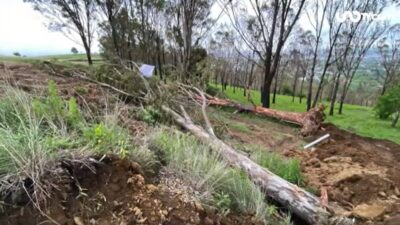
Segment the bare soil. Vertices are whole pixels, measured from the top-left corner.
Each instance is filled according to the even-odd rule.
[[[42,209],[47,216],[43,216],[37,209],[30,205],[6,209],[4,213],[0,214],[0,224],[30,225],[43,224],[73,224],[77,225],[88,224],[108,225],[112,224],[121,225],[139,224],[148,225],[164,224],[168,225],[191,224],[258,224],[252,221],[252,216],[238,215],[219,216],[216,212],[204,206],[198,202],[188,202],[181,197],[184,193],[182,190],[178,192],[163,184],[149,183],[141,171],[140,167],[137,163],[112,157],[107,157],[99,163],[93,164],[91,168],[78,163],[70,164],[64,163],[59,169],[61,179],[49,180],[56,187],[51,198],[48,203],[47,207]]]
[[[305,139],[298,135],[298,130],[284,124],[266,119],[253,119],[248,116],[233,114],[226,114],[230,124],[228,141],[239,140],[242,144],[259,145],[268,151],[276,151],[287,157],[295,157],[300,159],[307,186],[315,189],[319,196],[321,188],[327,191],[330,203],[338,204],[346,210],[342,214],[358,218],[362,224],[400,224],[400,146],[390,141],[373,139],[359,136],[338,128],[332,124],[324,124],[323,129],[317,135]],[[303,145],[327,133],[331,135],[330,139],[318,145],[312,149],[304,150]],[[245,132],[236,128],[231,124],[238,124],[249,127]]]

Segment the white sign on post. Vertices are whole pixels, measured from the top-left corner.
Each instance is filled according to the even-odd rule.
[[[143,64],[139,69],[139,70],[144,77],[152,77],[154,72],[155,66],[153,65]]]

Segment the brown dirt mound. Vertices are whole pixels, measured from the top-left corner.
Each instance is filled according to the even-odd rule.
[[[74,224],[78,225],[89,224],[109,225],[114,224],[120,225],[127,224],[142,224],[146,225],[167,224],[174,225],[185,224],[255,224],[250,216],[229,215],[225,217],[219,216],[213,211],[196,202],[185,202],[181,200],[180,196],[165,186],[147,183],[138,164],[127,160],[121,160],[114,157],[107,157],[100,163],[94,164],[91,168],[78,163],[69,164],[63,163],[62,171],[67,179],[62,179],[54,183],[55,188],[52,197],[44,211],[48,217],[42,215],[30,205],[17,208],[8,208],[0,217],[0,224],[30,225],[43,224]]]
[[[387,224],[400,214],[400,163],[400,146],[392,142],[388,141],[362,137],[343,130],[341,130],[330,124],[326,124],[323,131],[319,135],[328,133],[332,136],[330,140],[318,146],[312,151],[308,150],[299,152],[293,154],[303,159],[303,169],[310,185],[319,188],[323,186],[327,188],[330,200],[339,202],[348,209],[350,214],[360,218],[367,223],[374,220],[373,224]],[[400,224],[397,219],[395,224]]]

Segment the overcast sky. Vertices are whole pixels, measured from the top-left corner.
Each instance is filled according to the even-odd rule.
[[[0,0],[0,55],[11,55],[15,52],[19,52],[23,55],[32,56],[70,53],[71,47],[76,47],[80,52],[84,52],[82,47],[63,36],[61,33],[49,31],[45,26],[46,19],[38,12],[34,11],[31,5],[23,2],[23,0]],[[392,18],[392,22],[400,22],[400,15],[398,9],[391,7],[384,12],[384,14]],[[300,21],[300,24],[305,28],[310,28],[307,25],[307,20],[304,16]],[[93,47],[93,52],[98,52],[98,42],[94,42]]]
[[[0,55],[10,55],[15,52],[19,52],[23,55],[32,56],[40,55],[61,54],[70,53],[71,47],[76,47],[81,52],[83,52],[83,48],[70,40],[64,37],[61,33],[49,31],[45,26],[46,19],[38,12],[34,11],[31,5],[23,2],[23,0],[0,0]],[[98,45],[96,41],[93,46],[94,52],[98,51]]]

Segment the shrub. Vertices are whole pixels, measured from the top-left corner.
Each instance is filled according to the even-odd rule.
[[[395,115],[392,124],[393,127],[395,127],[399,119],[400,115],[400,85],[397,86],[392,88],[384,95],[379,98],[376,107],[375,105],[375,110],[380,119],[386,119],[390,117],[391,115]]]
[[[155,107],[150,105],[150,106],[143,107],[139,110],[138,115],[137,115],[139,119],[149,124],[153,124],[153,125],[160,121],[160,120],[162,117],[162,113]]]
[[[285,95],[289,95],[289,96],[293,95],[292,89],[288,86],[283,86],[282,94]]]

